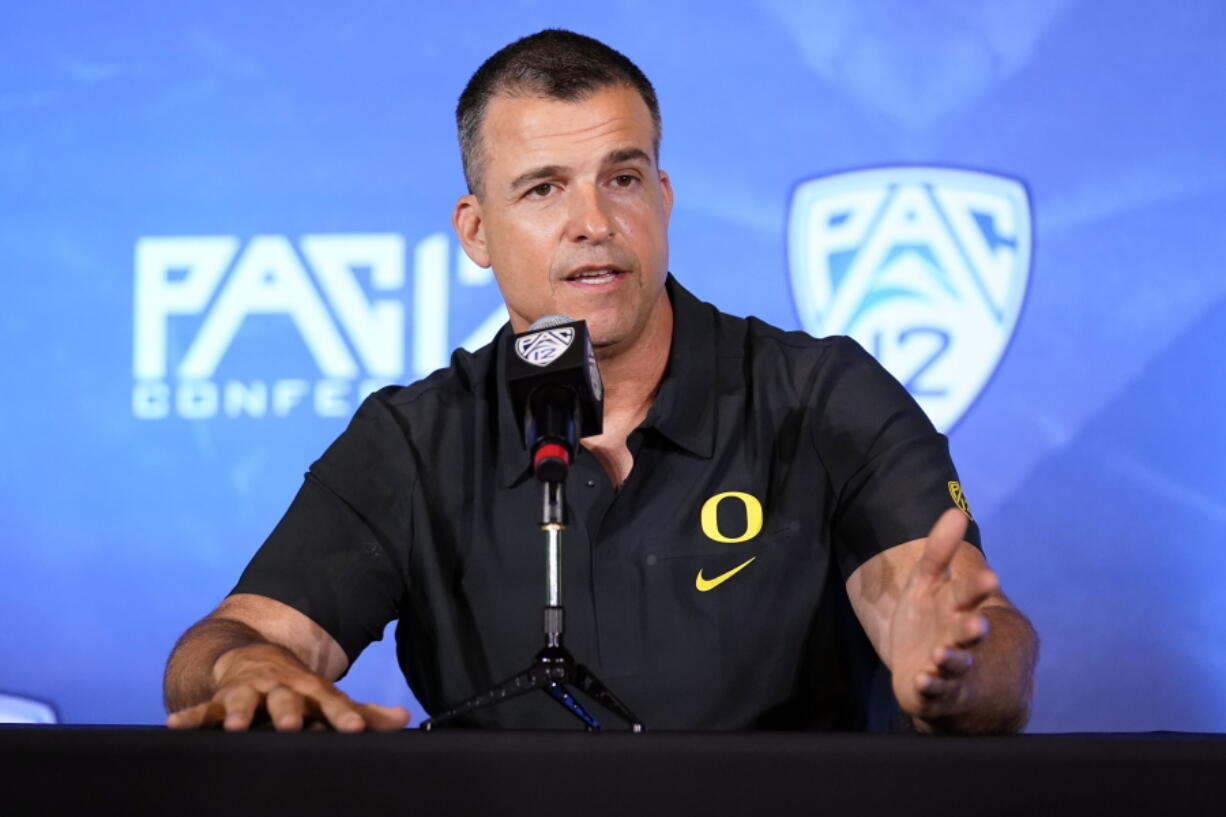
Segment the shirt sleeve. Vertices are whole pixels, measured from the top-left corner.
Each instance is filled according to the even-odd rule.
[[[410,526],[409,500],[416,476],[406,451],[408,439],[378,392],[365,400],[348,427],[311,468],[290,507],[249,564],[231,593],[256,593],[282,602],[305,614],[337,640],[351,663],[370,642],[380,639],[387,623],[398,616],[405,596]]]
[[[962,499],[961,484],[949,454],[947,438],[936,430],[914,399],[882,366],[850,338],[833,338],[816,383],[813,443],[829,475],[835,496],[832,524],[835,558],[845,579],[868,559],[895,545],[926,536],[941,513],[954,506],[971,516]],[[979,526],[970,518],[965,540],[980,548]]]

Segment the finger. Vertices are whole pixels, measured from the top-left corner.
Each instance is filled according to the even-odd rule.
[[[361,708],[368,728],[378,731],[393,731],[402,729],[408,724],[410,717],[408,710],[399,706],[385,706],[377,704],[365,704]]]
[[[973,664],[973,656],[968,651],[945,648],[936,648],[933,657],[934,663],[942,677],[951,678],[959,678],[965,675]]]
[[[322,721],[325,727],[343,731],[361,731],[364,727],[364,720],[358,712],[356,704],[330,683],[317,676],[305,674],[289,681],[291,688],[303,698],[305,714],[310,721]]]
[[[242,685],[226,691],[220,699],[225,712],[223,726],[226,731],[242,731],[249,728],[254,718],[257,709],[261,702],[261,695],[252,686]]]
[[[955,603],[960,610],[975,610],[999,590],[999,579],[991,569],[983,568],[959,584],[955,591]]]
[[[165,723],[171,729],[196,729],[219,725],[225,718],[225,707],[218,701],[212,700],[169,714]]]
[[[339,732],[356,732],[363,731],[366,726],[366,722],[359,709],[358,705],[342,693],[333,689],[324,693],[317,700],[320,711],[327,723]]]
[[[187,708],[168,713],[164,722],[166,728],[173,729],[187,729],[194,728],[199,723],[199,717],[195,712],[201,707],[197,706]]]
[[[204,722],[210,703],[203,703],[170,713],[167,717],[165,723],[168,728],[175,729],[192,729],[200,727]]]
[[[302,729],[306,707],[304,699],[300,694],[285,686],[277,686],[267,693],[265,700],[265,705],[272,723],[277,731],[298,731]]]
[[[927,673],[919,673],[915,679],[915,686],[918,694],[929,701],[933,701],[950,695],[957,682],[952,679],[943,679]]]
[[[926,540],[923,553],[915,568],[921,575],[934,579],[946,578],[953,558],[966,532],[967,521],[964,515],[957,509],[950,509],[942,514],[932,528]]]
[[[966,648],[974,646],[981,642],[988,633],[990,627],[987,617],[980,613],[971,613],[963,615],[955,628],[955,647]]]

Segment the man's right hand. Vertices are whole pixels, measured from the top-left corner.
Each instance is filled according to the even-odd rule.
[[[218,658],[214,668],[216,691],[209,701],[171,713],[165,722],[169,728],[186,729],[221,726],[230,731],[247,730],[258,716],[265,715],[278,731],[296,731],[308,726],[322,726],[345,732],[356,732],[365,730],[390,731],[401,729],[408,723],[409,715],[403,707],[390,707],[355,702],[329,682],[308,670],[286,649],[270,643],[233,648]]]
[[[290,731],[308,727],[350,732],[366,730],[391,731],[403,728],[410,718],[406,709],[354,702],[329,680],[341,677],[349,663],[340,645],[311,619],[291,607],[267,597],[238,593],[225,599],[213,613],[187,631],[173,650],[166,671],[164,691],[168,715],[165,725],[174,729],[221,727],[234,732],[247,729],[259,718],[266,718],[277,730]]]

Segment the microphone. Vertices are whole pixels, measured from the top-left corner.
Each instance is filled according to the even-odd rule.
[[[600,434],[602,430],[603,406],[603,387],[586,323],[555,315],[537,319],[526,332],[513,337],[506,356],[506,378],[517,423],[523,431],[525,447],[530,453],[534,474],[544,483],[562,483],[573,459],[577,438]]]

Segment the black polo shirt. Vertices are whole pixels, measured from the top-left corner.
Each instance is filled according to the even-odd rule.
[[[724,314],[695,298],[669,277],[675,325],[669,363],[649,415],[627,440],[635,465],[619,492],[591,453],[579,450],[566,486],[571,518],[561,546],[567,645],[652,729],[859,728],[883,724],[890,716],[872,706],[888,695],[888,680],[850,610],[843,582],[860,564],[890,546],[924,536],[951,499],[956,476],[946,444],[905,390],[851,339],[821,339]],[[544,536],[538,526],[541,495],[511,411],[501,371],[510,331],[506,326],[492,343],[474,353],[456,351],[450,367],[410,386],[385,388],[364,401],[347,429],[311,468],[292,506],[251,562],[234,591],[269,596],[301,610],[336,638],[351,661],[396,617],[398,660],[414,693],[427,711],[439,712],[527,666],[542,642],[541,613],[545,596]],[[477,725],[575,728],[571,716],[541,693],[476,714]]]

